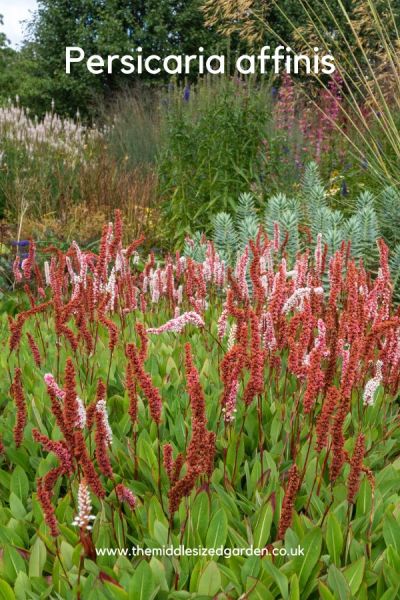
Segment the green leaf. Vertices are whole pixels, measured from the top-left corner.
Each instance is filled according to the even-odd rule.
[[[14,583],[19,572],[26,572],[25,564],[24,560],[15,548],[9,546],[5,548],[3,557],[2,574],[9,582]]]
[[[164,524],[157,520],[154,523],[154,531],[153,535],[155,540],[162,546],[162,545],[166,545],[168,540],[168,529]]]
[[[351,597],[351,592],[348,584],[343,574],[334,564],[329,567],[327,581],[330,587],[334,594],[336,600],[349,600]]]
[[[193,507],[191,513],[191,522],[192,530],[198,534],[202,543],[206,538],[207,529],[209,522],[210,505],[208,496],[205,492],[201,492],[195,499],[193,503]]]
[[[394,546],[388,546],[386,552],[386,557],[388,564],[398,571],[400,572],[400,558],[398,554],[393,547]]]
[[[14,586],[14,592],[17,600],[26,600],[28,591],[31,590],[31,583],[26,573],[20,572],[17,577]]]
[[[125,532],[126,525],[125,521],[121,518],[119,514],[115,514],[117,515],[114,515],[114,529],[117,542],[118,546],[122,547],[124,539],[125,539],[126,531]]]
[[[168,591],[169,589],[166,577],[166,573],[165,568],[162,562],[153,556],[150,561],[149,565],[152,570],[154,581],[157,586],[161,589],[159,590]]]
[[[0,470],[0,485],[4,487],[5,489],[9,490],[10,488],[10,484],[11,478],[10,474],[4,471],[5,470]]]
[[[264,548],[268,540],[270,532],[272,522],[273,518],[273,510],[272,506],[270,502],[268,502],[260,509],[254,531],[254,535],[253,539],[254,547],[259,548]]]
[[[322,542],[322,534],[320,528],[315,528],[308,533],[300,542],[300,546],[305,550],[303,556],[297,556],[293,561],[293,568],[298,576],[299,580],[300,591],[303,591],[312,572],[320,557]]]
[[[104,584],[106,589],[109,590],[112,595],[112,598],[116,600],[128,600],[129,597],[127,592],[118,586],[111,582],[106,581]]]
[[[330,513],[327,520],[326,539],[326,543],[331,560],[336,566],[340,567],[340,557],[343,547],[343,535],[341,527],[339,522],[337,518],[334,513]]]
[[[354,596],[358,591],[361,585],[364,576],[365,566],[365,557],[361,557],[353,563],[344,569],[343,574],[350,588],[351,592]]]
[[[170,355],[167,359],[166,364],[166,373],[169,377],[171,373],[171,371],[173,371],[174,370],[178,372],[177,366],[174,360]]]
[[[393,515],[388,512],[385,516],[383,526],[383,535],[386,545],[388,546],[392,545],[395,549],[398,554],[400,554],[400,526]]]
[[[368,600],[368,586],[366,582],[364,581],[363,581],[358,592],[357,597],[358,600]]]
[[[294,573],[291,578],[290,583],[290,589],[289,600],[300,600],[300,596],[299,581],[296,573]]]
[[[44,566],[46,562],[47,553],[45,545],[42,540],[38,537],[35,542],[32,548],[29,563],[29,577],[40,577],[42,574]]]
[[[251,600],[273,600],[273,596],[264,584],[260,581],[250,576],[247,578],[246,585],[246,599]]]
[[[0,580],[0,600],[15,600],[15,597],[14,593],[12,589],[7,582],[1,579]]]
[[[384,578],[388,586],[393,586],[393,587],[397,586],[399,580],[399,576],[398,571],[391,566],[388,562],[384,561],[383,564],[383,572]]]
[[[319,581],[318,586],[319,591],[321,599],[322,600],[335,600],[334,596],[329,589],[323,582]]]
[[[197,591],[199,579],[204,567],[204,565],[207,561],[200,559],[195,562],[193,568],[191,572],[190,579],[189,591],[193,593]]]
[[[212,597],[217,594],[221,587],[221,575],[218,566],[215,561],[210,561],[200,576],[198,584],[198,594]]]
[[[61,555],[63,559],[63,563],[65,568],[69,569],[72,568],[73,562],[73,555],[74,549],[70,544],[63,540],[61,543],[60,548]]]
[[[22,520],[25,518],[26,514],[26,510],[23,504],[17,495],[13,492],[11,492],[9,500],[11,513],[12,513],[13,517],[18,520]]]
[[[217,548],[224,545],[226,541],[228,529],[227,519],[224,509],[219,509],[215,514],[212,519],[207,533],[206,540],[206,547],[210,549],[211,548]]]
[[[260,571],[261,565],[259,556],[250,556],[252,557],[247,557],[244,561],[242,565],[241,572],[241,579],[244,585],[246,582],[248,577],[258,578]]]
[[[399,588],[398,587],[396,588],[392,586],[387,590],[380,596],[379,600],[392,600],[397,597],[398,592]]]
[[[142,560],[137,567],[134,574],[131,579],[129,585],[128,596],[129,600],[151,600],[154,594],[155,588],[152,571],[148,563],[144,560]]]
[[[286,576],[282,573],[273,564],[270,559],[266,558],[262,561],[262,565],[265,571],[273,578],[279,589],[282,596],[283,600],[288,600],[288,580]]]
[[[13,492],[19,499],[23,503],[26,501],[29,493],[29,481],[27,476],[24,470],[21,466],[16,466],[11,476],[10,485],[10,492]]]
[[[371,486],[367,478],[362,480],[359,491],[357,496],[356,507],[356,517],[364,517],[370,513],[372,505],[372,493]]]

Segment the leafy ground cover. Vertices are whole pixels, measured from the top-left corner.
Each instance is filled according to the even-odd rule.
[[[0,589],[4,598],[212,598],[396,598],[399,586],[397,573],[400,565],[398,396],[400,351],[398,310],[393,306],[388,247],[378,239],[379,271],[374,277],[352,259],[349,246],[344,244],[329,258],[321,234],[293,259],[286,251],[288,239],[276,224],[269,239],[261,228],[239,255],[235,268],[228,268],[209,241],[202,263],[178,254],[159,259],[140,255],[141,238],[124,248],[121,215],[117,211],[114,225],[105,225],[98,254],[73,244],[66,252],[50,247],[43,268],[37,263],[34,242],[22,263],[17,256],[13,271],[27,306],[14,316],[2,314],[1,390],[2,394],[0,478]],[[133,556],[122,552],[136,546],[155,549],[169,547],[225,549],[225,553],[205,556]],[[258,549],[258,553],[237,555],[238,549]],[[304,554],[290,555],[299,546]]]

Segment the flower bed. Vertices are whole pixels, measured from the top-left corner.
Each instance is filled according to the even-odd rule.
[[[159,262],[152,253],[146,260],[140,256],[141,238],[123,249],[121,216],[117,210],[115,224],[105,225],[98,254],[82,250],[74,243],[66,253],[49,247],[43,270],[36,264],[34,243],[21,265],[18,258],[13,265],[18,285],[24,287],[30,307],[9,320],[8,350],[1,355],[3,411],[0,429],[2,441],[0,481],[2,554],[0,576],[17,590],[25,587],[38,595],[47,584],[60,597],[173,598],[201,597],[250,598],[382,597],[395,589],[400,555],[397,514],[400,486],[398,452],[400,318],[393,306],[387,246],[379,239],[380,268],[375,278],[352,259],[346,243],[328,260],[322,236],[288,265],[284,240],[277,225],[271,240],[260,229],[231,270],[220,258],[209,241],[203,263],[177,254]],[[192,555],[176,557],[155,553],[170,546],[192,548]],[[153,557],[142,556],[135,547],[153,549]],[[3,319],[2,339],[7,338]]]

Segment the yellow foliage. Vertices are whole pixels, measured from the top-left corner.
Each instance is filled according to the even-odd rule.
[[[207,26],[214,27],[222,34],[228,36],[236,34],[251,45],[259,43],[265,38],[265,20],[270,10],[271,6],[270,2],[263,2],[259,0],[206,0],[203,6]]]

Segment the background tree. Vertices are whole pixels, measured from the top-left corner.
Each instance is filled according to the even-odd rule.
[[[15,93],[17,82],[16,72],[14,68],[17,56],[17,54],[10,46],[5,34],[0,31],[0,101],[4,102]],[[3,18],[0,14],[0,26],[3,26]]]
[[[220,43],[226,46],[226,41],[205,25],[203,13],[200,9],[200,0],[189,0],[185,2],[177,0],[98,0],[39,0],[38,7],[29,28],[29,41],[25,46],[24,60],[30,63],[30,73],[38,82],[36,93],[28,89],[26,101],[37,110],[47,108],[53,97],[58,112],[74,114],[79,107],[80,112],[90,112],[99,100],[108,97],[123,86],[135,84],[135,76],[128,77],[118,73],[95,75],[90,74],[83,63],[74,66],[70,75],[65,74],[65,46],[77,45],[83,48],[87,56],[94,54],[100,55],[133,53],[140,45],[145,53],[156,53],[162,55],[173,53],[197,53],[199,46],[204,46],[208,52],[215,50]]]

